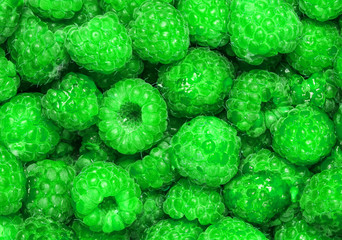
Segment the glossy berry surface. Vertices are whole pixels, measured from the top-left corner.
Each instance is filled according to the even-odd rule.
[[[160,72],[158,82],[158,87],[166,101],[172,115],[176,117],[193,117],[199,115],[211,115],[220,112],[223,108],[224,100],[230,91],[235,73],[232,63],[223,56],[218,53],[207,48],[195,48],[190,50],[186,57],[180,61],[167,67]]]
[[[239,163],[239,152],[241,144],[240,140],[235,129],[222,120],[215,117],[203,116],[199,116],[184,124],[176,134],[172,137],[171,144],[171,150],[170,154],[172,164],[182,176],[187,177],[199,184],[205,184],[212,187],[217,187],[228,182],[237,172]]]
[[[299,6],[301,11],[309,17],[313,19],[315,19],[322,22],[336,18],[342,13],[342,4],[340,1],[336,0],[299,0]]]
[[[10,37],[16,29],[18,25],[20,17],[22,11],[23,1],[21,0],[4,0],[0,2],[0,44],[4,43],[8,37]]]
[[[19,215],[12,215],[8,216],[0,216],[0,231],[1,235],[0,236],[0,240],[2,240],[15,239],[17,234],[21,227],[23,223],[23,220],[21,216]]]

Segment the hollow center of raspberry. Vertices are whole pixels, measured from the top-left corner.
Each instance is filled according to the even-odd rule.
[[[106,212],[114,210],[115,211],[117,210],[117,206],[118,206],[116,201],[114,197],[110,196],[111,197],[107,197],[103,199],[103,200],[99,205],[99,207],[100,209],[105,211]]]
[[[120,109],[120,116],[122,120],[122,123],[126,125],[133,125],[135,126],[140,124],[142,120],[142,115],[140,106],[137,104],[129,102],[122,105]]]

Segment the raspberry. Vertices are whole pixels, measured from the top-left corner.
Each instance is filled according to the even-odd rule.
[[[73,214],[72,203],[70,195],[70,191],[72,186],[72,182],[76,174],[74,168],[61,161],[43,160],[29,165],[26,169],[26,175],[28,183],[28,194],[25,200],[25,210],[29,215],[34,216],[40,214],[60,222],[68,222]]]
[[[249,0],[232,0],[230,4],[230,15],[229,19],[228,30],[231,36],[231,42],[232,48],[236,55],[248,63],[254,65],[260,65],[266,57],[271,57],[276,55],[279,53],[290,53],[295,49],[298,41],[302,33],[302,25],[297,15],[290,5],[281,0],[263,0],[259,1]]]
[[[104,74],[110,74],[124,66],[131,57],[132,55],[132,51],[131,40],[124,26],[119,23],[119,20],[115,13],[110,12],[103,15],[96,16],[88,22],[79,27],[71,27],[69,30],[65,45],[67,50],[70,55],[72,60],[82,67]]]
[[[145,231],[145,232],[142,238],[144,240],[170,240],[168,239],[176,240],[190,239],[189,240],[197,239],[200,234],[203,230],[197,223],[184,220],[180,220],[166,219],[167,220],[162,220]]]
[[[129,32],[133,43],[133,48],[141,59],[150,61],[152,63],[159,63],[168,64],[181,59],[186,55],[189,45],[189,30],[186,22],[180,12],[171,5],[157,0],[151,0],[143,3],[134,13],[133,21],[130,22],[130,28]]]
[[[342,104],[341,104],[338,109],[334,116],[335,131],[336,133],[337,139],[341,141],[342,139]]]
[[[16,95],[17,91],[18,88],[20,84],[20,80],[17,74],[16,73],[16,67],[12,62],[7,60],[5,56],[5,52],[0,48],[0,102],[6,101],[7,100]]]
[[[157,89],[154,88],[140,79],[127,79],[118,83],[104,94],[104,100],[99,115],[100,121],[98,125],[100,131],[99,133],[104,142],[109,146],[123,154],[134,154],[149,149],[162,138],[163,134],[167,126],[167,113],[166,104]]]
[[[177,6],[177,8],[182,14],[189,25],[190,38],[192,43],[197,44],[201,46],[208,46],[214,48],[220,47],[225,45],[229,42],[228,28],[229,6],[229,2],[225,0],[179,0]]]
[[[302,74],[307,76],[317,72],[319,72],[327,68],[332,67],[334,59],[337,53],[338,49],[340,49],[342,45],[342,38],[340,37],[338,29],[336,24],[332,22],[325,22],[323,23],[315,21],[316,20],[307,19],[302,20],[304,28],[303,35],[298,42],[298,44],[294,51],[288,54],[286,59],[291,66]],[[313,58],[316,61],[312,61]]]
[[[263,104],[271,101],[275,102],[275,98],[278,94],[276,91],[276,85],[281,83],[278,75],[264,70],[251,70],[253,71],[243,73],[237,78],[231,91],[230,96],[226,103],[228,119],[241,131],[247,132],[248,135],[252,137],[258,137],[266,131],[265,109],[261,109]]]
[[[341,49],[338,53],[334,62],[334,69],[337,75],[338,81],[337,79],[337,84],[341,89],[342,85],[342,51]]]
[[[26,9],[21,18],[18,29],[8,41],[8,47],[12,58],[22,79],[34,84],[41,85],[48,83],[59,77],[61,71],[69,63],[69,58],[64,47],[64,43],[63,34],[59,31],[54,33],[48,29],[47,24],[34,15],[30,10]]]
[[[334,131],[334,124],[324,112],[315,107],[304,105],[299,105],[294,109],[289,111],[287,116],[279,119],[274,125],[272,129],[273,139],[273,143],[272,145],[274,150],[293,164],[301,166],[310,165],[314,164],[321,160],[324,156],[328,155],[335,143],[336,138]]]
[[[136,220],[136,216],[141,212],[141,202],[139,199],[141,192],[139,187],[128,175],[126,171],[112,163],[104,162],[96,162],[91,165],[86,167],[78,174],[74,180],[71,195],[74,202],[74,210],[77,217],[82,219],[85,224],[90,227],[90,230],[98,232],[102,231],[106,233],[123,230],[130,225]]]
[[[75,14],[75,15],[70,21],[79,25],[81,25],[89,21],[96,16],[102,14],[102,11],[99,4],[98,0],[83,0],[83,6],[81,10]]]
[[[77,239],[75,234],[73,230],[63,224],[54,221],[48,218],[47,218],[40,215],[32,217],[26,219],[21,227],[21,229],[16,236],[16,240],[25,240],[30,239],[34,240],[47,239],[54,239],[73,240]]]
[[[265,133],[256,138],[249,137],[247,134],[242,134],[240,135],[241,141],[241,152],[242,156],[246,158],[248,156],[251,154],[256,153],[260,150],[264,148],[269,148],[269,145],[270,147],[272,141],[272,137],[269,131],[266,131]]]
[[[175,168],[179,171],[180,175],[187,177],[199,184],[205,184],[212,187],[217,187],[228,182],[237,172],[239,163],[239,152],[241,144],[240,140],[235,129],[222,120],[215,117],[199,116],[184,124],[180,129],[173,137],[171,141],[171,147],[170,152],[171,162]]]
[[[235,178],[225,185],[224,190],[224,199],[227,207],[234,215],[251,223],[260,224],[260,225],[265,224],[278,214],[284,211],[287,206],[291,204],[290,188],[280,176],[267,172],[258,172],[256,173],[248,173]]]
[[[342,168],[332,169],[326,170],[313,176],[310,181],[305,188],[302,196],[300,200],[300,205],[302,209],[304,218],[307,223],[315,225],[323,229],[326,233],[330,235],[336,233],[341,235],[342,229],[342,198],[341,194],[342,176]]]
[[[180,179],[169,191],[166,197],[166,199],[163,205],[164,212],[174,219],[179,219],[184,217],[190,221],[197,219],[201,225],[206,225],[213,224],[217,222],[222,219],[226,209],[223,202],[223,198],[219,190],[205,187],[194,184],[190,180],[186,179]]]
[[[44,112],[46,116],[62,127],[70,131],[74,131],[86,129],[97,122],[97,116],[99,112],[99,106],[103,97],[101,92],[96,87],[95,83],[85,75],[81,74],[69,73],[63,78],[61,82],[57,83],[55,87],[51,88],[42,99],[42,105],[44,108]]]
[[[222,111],[225,99],[230,91],[235,73],[233,65],[223,56],[218,53],[205,48],[196,48],[189,51],[188,55],[182,60],[165,68],[160,74],[158,81],[158,86],[167,103],[172,115],[178,117],[192,117],[203,114],[215,114]]]
[[[20,209],[22,205],[22,201],[26,193],[26,180],[23,168],[21,164],[15,157],[13,154],[6,150],[6,148],[0,145],[0,215],[8,215],[16,212]]]
[[[226,217],[217,223],[208,227],[199,237],[198,240],[222,240],[239,239],[262,240],[267,240],[267,239],[262,232],[255,228],[250,224],[243,221],[237,218]]]
[[[38,93],[23,93],[15,96],[11,100],[0,107],[0,138],[2,143],[17,157],[23,162],[36,161],[45,158],[48,153],[52,152],[60,140],[59,129],[42,114],[42,109],[41,102],[42,94]]]
[[[90,230],[87,226],[80,221],[76,219],[77,220],[74,220],[71,227],[75,232],[78,238],[78,240],[129,240],[128,232],[124,230],[119,232],[106,233],[100,232],[94,232]]]
[[[151,150],[149,155],[146,156],[141,160],[136,161],[128,166],[128,171],[131,177],[138,183],[142,190],[149,189],[147,188],[157,189],[164,188],[173,183],[178,177],[171,165],[169,153],[170,147],[170,138],[166,138],[155,147]]]
[[[28,6],[32,9],[33,12],[41,17],[46,18],[48,18],[52,20],[56,20],[71,19],[75,14],[77,12],[81,10],[83,4],[83,0],[60,0],[56,1],[52,0],[27,0],[26,2]]]
[[[54,160],[59,158],[63,158],[64,156],[73,154],[74,150],[75,152],[75,147],[69,143],[63,142],[62,141],[57,144],[53,153],[51,154],[49,154],[49,159]]]
[[[313,172],[321,172],[328,169],[341,168],[342,168],[342,151],[341,146],[335,146],[332,150],[330,155],[312,169]]]
[[[130,235],[131,239],[138,239],[142,236],[144,231],[154,225],[162,219],[166,218],[166,214],[163,211],[162,206],[165,199],[164,193],[160,193],[155,191],[150,191],[148,192],[144,192],[141,197],[143,205],[143,209],[141,214],[137,216],[137,220],[131,225],[130,230]]]
[[[275,236],[274,240],[286,240],[290,239],[294,240],[309,239],[316,240],[314,239],[325,240],[330,240],[332,239],[325,236],[319,231],[310,225],[308,224],[303,220],[299,218],[298,218],[284,224],[280,227],[276,229]]]
[[[342,15],[342,2],[341,2],[337,0],[299,0],[299,6],[302,12],[312,19],[316,19],[316,20],[324,22],[325,21],[337,18],[341,13]]]
[[[7,240],[16,239],[16,236],[18,232],[23,224],[23,220],[21,216],[19,215],[13,215],[11,216],[0,216],[0,240]]]
[[[22,10],[23,2],[22,0],[4,0],[0,2],[0,44],[4,43],[8,37],[10,37],[16,29],[17,28]]]

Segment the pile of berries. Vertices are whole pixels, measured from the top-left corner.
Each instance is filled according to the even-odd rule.
[[[281,240],[339,240],[342,236],[342,0],[0,0],[0,240]]]

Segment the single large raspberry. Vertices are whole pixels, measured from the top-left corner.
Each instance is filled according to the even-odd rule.
[[[240,139],[237,135],[237,131],[231,126],[222,120],[215,117],[203,116],[199,116],[184,124],[177,133],[172,137],[171,144],[171,150],[170,155],[172,164],[182,176],[187,177],[199,184],[205,184],[213,187],[217,187],[228,182],[238,171],[240,146],[241,144]]]
[[[192,117],[200,115],[213,115],[223,110],[224,101],[230,90],[235,76],[233,64],[220,54],[207,48],[193,48],[185,58],[178,62],[163,69],[159,75],[158,83],[158,87],[166,101],[172,115],[178,117]]]

